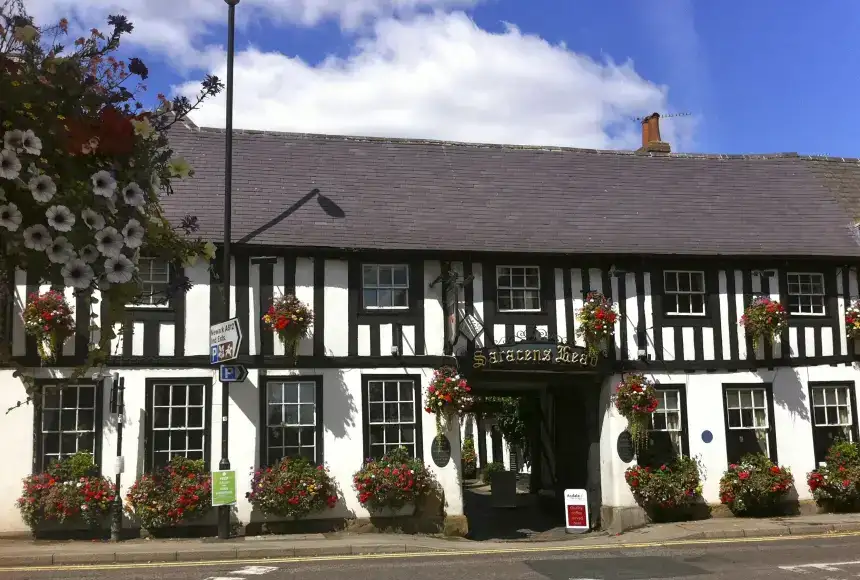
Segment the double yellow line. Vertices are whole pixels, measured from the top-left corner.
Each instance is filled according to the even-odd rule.
[[[586,551],[655,548],[717,544],[731,544],[794,541],[851,537],[860,536],[860,532],[825,533],[796,536],[780,536],[745,538],[710,539],[585,545],[517,547],[500,549],[453,550],[356,555],[243,559],[174,562],[97,564],[89,565],[62,565],[38,566],[0,567],[0,572],[28,572],[70,570],[92,571],[96,570],[162,568],[209,567],[227,567],[256,564],[320,562],[426,558],[476,556],[506,554],[585,552]]]

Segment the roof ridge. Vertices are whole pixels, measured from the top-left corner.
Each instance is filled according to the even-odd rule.
[[[761,154],[690,153],[658,153],[619,149],[618,150],[606,149],[582,148],[553,145],[525,145],[498,143],[473,142],[420,138],[363,136],[247,129],[233,129],[234,135],[264,135],[277,137],[312,140],[402,144],[451,146],[484,149],[569,152],[602,155],[636,156],[640,157],[741,160],[799,158],[808,158],[813,156],[802,156],[795,152],[780,152]],[[216,127],[193,126],[187,129],[198,132],[224,134],[227,129]]]

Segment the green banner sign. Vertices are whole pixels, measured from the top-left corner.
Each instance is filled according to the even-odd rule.
[[[212,471],[212,506],[232,505],[236,504],[237,500],[236,477],[235,471]]]

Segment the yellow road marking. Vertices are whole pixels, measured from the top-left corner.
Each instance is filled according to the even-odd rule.
[[[558,546],[544,546],[475,550],[436,550],[424,552],[298,557],[194,561],[182,562],[123,563],[82,565],[67,565],[0,567],[0,572],[22,572],[72,570],[83,570],[87,571],[138,568],[220,567],[264,563],[299,563],[367,560],[423,558],[504,554],[566,552],[648,548],[716,544],[728,544],[807,540],[811,539],[853,537],[860,536],[860,532],[827,532],[827,533],[796,536],[778,536],[743,538],[674,540],[659,542],[651,542]]]

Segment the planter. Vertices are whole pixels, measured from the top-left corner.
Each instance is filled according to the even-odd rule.
[[[80,520],[68,520],[62,523],[54,520],[48,520],[40,522],[33,531],[33,535],[35,539],[53,540],[89,540],[102,539],[108,537],[110,533],[109,520],[107,518],[103,521],[90,524]]]
[[[409,503],[399,508],[392,508],[388,507],[375,510],[369,512],[371,518],[387,518],[410,517],[415,515],[416,511],[416,505],[413,503]]]
[[[490,474],[491,496],[493,507],[500,508],[513,508],[517,507],[517,486],[517,474],[512,471],[498,471]]]

